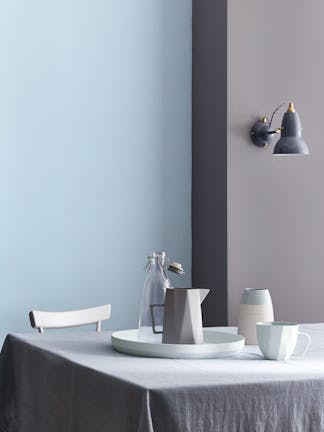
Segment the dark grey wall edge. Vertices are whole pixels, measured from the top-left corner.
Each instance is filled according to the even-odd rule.
[[[193,286],[212,288],[210,293],[203,304],[204,326],[227,325],[227,0],[193,0],[193,16],[192,115],[192,278]]]

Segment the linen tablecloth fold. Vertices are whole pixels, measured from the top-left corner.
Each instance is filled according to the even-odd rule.
[[[111,332],[58,333],[7,335],[0,357],[0,432],[319,432],[324,431],[324,324],[302,325],[300,329],[310,334],[312,339],[311,349],[304,357],[283,362],[264,361],[257,347],[246,347],[243,353],[236,357],[220,359],[188,360],[145,358],[124,355],[113,350],[110,341]],[[233,328],[222,331],[237,331]]]
[[[153,432],[150,411],[148,390],[83,365],[69,361],[63,357],[29,344],[17,337],[10,335],[5,340],[0,359],[0,432],[106,432],[110,431],[131,432]]]
[[[320,383],[314,380],[259,384],[249,384],[212,387],[203,389],[190,388],[163,390],[153,390],[150,395],[151,401],[151,413],[155,432],[175,431],[180,432],[314,432],[324,432],[324,382]]]

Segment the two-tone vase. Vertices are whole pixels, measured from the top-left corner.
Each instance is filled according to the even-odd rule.
[[[271,297],[268,289],[263,289],[245,288],[241,298],[238,323],[238,334],[239,334],[245,337],[245,343],[249,345],[253,345],[257,344],[256,323],[259,322],[268,322],[274,320],[274,315]]]

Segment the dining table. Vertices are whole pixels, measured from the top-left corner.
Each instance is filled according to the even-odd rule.
[[[44,333],[8,334],[4,342],[0,357],[0,432],[317,432],[324,431],[324,324],[304,324],[299,328],[311,336],[311,347],[304,356],[281,362],[264,359],[257,346],[245,346],[241,353],[232,357],[209,359],[177,359],[137,357],[117,352],[111,346],[111,331],[95,332],[83,331],[73,332],[49,331]],[[214,331],[237,332],[235,327],[217,327]]]

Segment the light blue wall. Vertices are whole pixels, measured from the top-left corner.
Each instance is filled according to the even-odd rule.
[[[190,224],[191,145],[191,0],[0,0],[0,333],[30,330],[27,314],[30,309],[64,309],[84,307],[110,302],[114,305],[110,328],[127,328],[136,325],[141,292],[143,284],[145,258],[154,248],[167,250],[173,259],[183,263],[188,273],[180,284],[190,284],[191,239]]]

